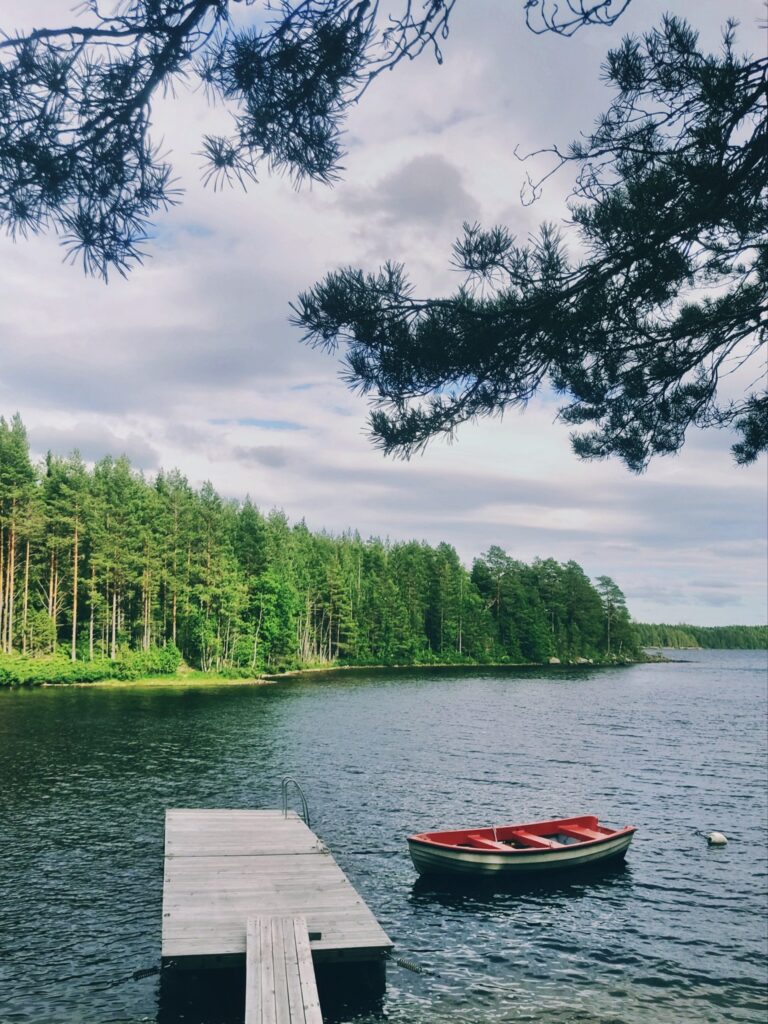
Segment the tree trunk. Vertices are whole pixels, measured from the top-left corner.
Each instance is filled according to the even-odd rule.
[[[73,573],[72,596],[72,624],[71,647],[71,662],[77,661],[77,652],[76,648],[77,636],[78,596],[79,572],[79,522],[76,517],[75,521],[73,545]]]
[[[94,655],[94,642],[95,610],[96,580],[96,573],[95,566],[92,566],[91,573],[90,598],[89,635],[89,660],[93,661]]]
[[[149,599],[149,578],[148,571],[145,570],[142,582],[142,648],[144,651],[148,650],[149,642],[149,615],[148,611]]]
[[[53,630],[51,653],[54,653],[57,640],[57,618],[58,584],[57,553],[55,547],[51,549],[51,558],[49,574],[48,601],[48,614],[52,624]]]
[[[112,594],[112,620],[111,624],[112,628],[111,633],[111,659],[116,660],[116,645],[117,623],[117,587],[113,585]]]
[[[4,582],[5,562],[4,550],[5,542],[5,530],[3,526],[0,526],[0,650],[4,651],[5,621],[5,586]]]
[[[458,653],[462,655],[463,631],[463,576],[460,576],[459,583],[459,605],[458,628]]]
[[[22,652],[26,654],[27,648],[28,615],[29,603],[29,581],[30,559],[30,542],[28,538],[26,542],[24,584],[23,609],[22,628]]]
[[[610,606],[607,611],[607,654],[610,654],[611,650],[611,611]]]
[[[258,620],[254,637],[253,653],[251,666],[253,671],[255,671],[257,662],[257,653],[260,634],[263,617],[263,606],[260,606]]]
[[[15,523],[11,528],[9,544],[8,569],[7,602],[7,650],[10,654],[13,646],[13,632],[14,616],[15,594],[15,576],[16,534]],[[14,513],[16,503],[14,498],[13,505]]]

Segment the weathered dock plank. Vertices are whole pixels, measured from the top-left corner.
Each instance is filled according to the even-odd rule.
[[[322,1024],[317,987],[308,939],[307,923],[303,917],[264,917],[248,919],[247,925],[246,980],[246,1001],[245,1024]]]
[[[246,927],[248,918],[303,917],[310,939],[305,941],[315,962],[371,961],[385,957],[392,943],[319,838],[292,812],[285,818],[281,811],[170,810],[166,814],[162,941],[162,958],[192,967],[242,961],[246,954]]]

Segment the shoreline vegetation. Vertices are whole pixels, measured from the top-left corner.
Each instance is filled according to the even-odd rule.
[[[366,672],[386,674],[415,671],[424,672],[454,671],[458,674],[469,669],[503,671],[549,670],[554,673],[559,670],[611,668],[639,663],[647,659],[642,657],[636,660],[617,660],[609,662],[549,663],[524,662],[516,663],[487,663],[465,662],[384,665],[338,664],[288,669],[278,672],[256,675],[207,672],[182,666],[184,670],[168,674],[133,678],[110,677],[68,681],[29,680],[22,683],[9,684],[14,688],[126,688],[220,686],[250,686],[269,685],[305,677]],[[647,660],[669,661],[666,657],[652,658]]]
[[[41,659],[30,659],[27,678],[10,681],[3,677],[4,659],[0,654],[0,688],[65,687],[93,687],[126,688],[231,686],[250,686],[271,685],[285,680],[350,672],[393,673],[416,671],[425,672],[454,670],[457,674],[470,669],[504,671],[548,670],[555,673],[559,670],[603,669],[647,663],[675,664],[684,659],[670,657],[662,651],[690,651],[710,649],[764,649],[766,645],[735,648],[692,646],[673,647],[667,645],[641,650],[632,658],[616,657],[599,661],[581,658],[571,662],[563,662],[553,658],[546,662],[485,662],[463,661],[397,664],[332,663],[283,669],[279,671],[254,674],[244,671],[234,672],[194,669],[182,663],[176,669],[143,676],[127,674],[96,675],[97,667],[85,664],[85,679],[58,680],[42,669]],[[758,630],[763,627],[739,627]]]
[[[671,627],[640,626],[632,621],[621,588],[606,575],[591,580],[577,562],[537,558],[526,564],[495,544],[466,567],[451,544],[366,538],[351,530],[339,535],[310,530],[303,520],[292,525],[280,509],[264,513],[251,501],[224,500],[208,482],[195,490],[178,471],[160,471],[149,480],[125,458],[106,457],[89,467],[76,451],[64,458],[49,453],[40,466],[31,461],[26,431],[18,414],[8,422],[0,415],[0,686],[173,678],[194,670],[209,678],[251,680],[293,672],[375,667],[598,665],[644,660],[643,648],[668,641]],[[700,643],[694,627],[680,627],[679,647]]]
[[[377,673],[419,671],[461,671],[471,669],[505,671],[538,670],[562,670],[608,668],[648,661],[670,661],[667,657],[641,652],[632,658],[615,657],[598,661],[582,658],[566,663],[552,657],[546,662],[487,662],[467,661],[398,663],[383,664],[336,662],[286,668],[270,672],[253,673],[243,669],[218,671],[193,668],[181,662],[177,667],[145,674],[121,671],[121,665],[113,666],[105,661],[74,663],[58,658],[16,658],[14,662],[0,654],[0,688],[43,687],[71,686],[75,687],[98,686],[127,687],[174,685],[178,686],[231,684],[257,685],[274,683],[286,679],[350,672],[368,672]]]

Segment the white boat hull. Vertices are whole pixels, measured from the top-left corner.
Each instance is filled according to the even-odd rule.
[[[576,844],[551,850],[517,850],[498,853],[461,848],[448,848],[408,839],[410,853],[414,866],[420,874],[458,874],[478,876],[512,876],[533,873],[584,868],[624,857],[633,837],[631,832],[598,843]]]

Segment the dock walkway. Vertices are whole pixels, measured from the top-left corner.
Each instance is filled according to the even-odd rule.
[[[162,935],[162,959],[182,968],[234,966],[245,962],[248,919],[275,917],[305,918],[312,958],[315,964],[384,960],[393,944],[332,857],[327,847],[295,813],[275,810],[201,810],[169,809],[166,814]]]
[[[306,920],[301,917],[264,917],[247,920],[246,982],[245,1024],[323,1024],[309,944]]]

